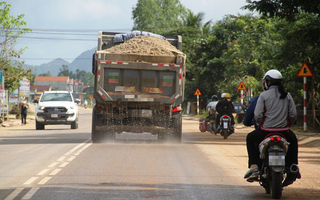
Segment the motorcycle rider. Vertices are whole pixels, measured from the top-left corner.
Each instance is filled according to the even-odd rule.
[[[233,132],[234,130],[234,123],[235,125],[233,114],[231,114],[236,112],[233,106],[230,97],[231,99],[231,95],[228,93],[222,93],[221,98],[221,100],[217,103],[216,108],[216,109],[218,113],[216,121],[216,124],[218,124],[218,131],[220,128],[220,117],[224,115],[228,115],[231,119],[231,127]]]
[[[218,102],[218,98],[217,95],[214,95],[210,98],[213,100],[209,103],[208,104],[206,108],[208,112],[209,113],[209,118],[211,117],[210,115],[212,115],[213,114],[209,112],[213,109],[214,110],[216,110],[216,106]]]
[[[249,171],[245,174],[244,178],[248,180],[257,178],[259,170],[262,164],[259,155],[258,144],[271,132],[276,131],[282,133],[290,144],[286,158],[286,167],[289,168],[290,166],[298,164],[298,147],[296,135],[289,129],[289,126],[295,123],[297,118],[297,113],[295,105],[290,93],[286,92],[283,83],[282,74],[277,70],[273,69],[268,71],[267,71],[263,79],[263,86],[265,91],[259,95],[256,106],[254,110],[254,118],[258,127],[259,128],[248,134],[246,140],[249,159]],[[295,175],[288,172],[288,176],[283,183],[283,187],[293,183],[296,178],[301,178],[300,172]]]
[[[259,95],[251,99],[250,103],[246,111],[244,116],[243,123],[245,126],[249,126],[254,125],[255,129],[258,129],[259,128],[255,122],[254,117],[254,110],[256,106],[257,101],[259,97]]]
[[[217,113],[216,112],[216,106],[218,102],[218,97],[217,95],[213,95],[211,98],[212,100],[213,101],[209,102],[206,108],[207,112],[208,112],[208,116],[206,118],[206,122],[209,122],[211,120],[216,120]],[[216,126],[211,128],[215,128],[216,131],[217,125],[217,124],[214,125]]]

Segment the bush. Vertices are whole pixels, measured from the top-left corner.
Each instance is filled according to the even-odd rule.
[[[11,111],[10,109],[9,114],[13,114],[20,115],[20,111],[19,113],[20,110],[18,104],[14,104],[16,105],[12,106]]]

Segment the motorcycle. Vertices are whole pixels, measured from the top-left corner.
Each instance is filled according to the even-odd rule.
[[[220,117],[220,131],[221,137],[222,135],[224,139],[227,139],[229,135],[231,135],[234,131],[234,130],[231,124],[231,119],[228,115],[224,115]]]
[[[201,132],[205,132],[207,131],[213,134],[217,134],[218,132],[216,126],[216,112],[213,108],[208,111],[208,117],[206,118],[201,118],[199,121],[199,128]]]
[[[262,166],[259,172],[257,179],[248,179],[247,182],[251,182],[258,181],[262,187],[264,187],[266,193],[271,195],[272,199],[277,199],[281,198],[282,194],[283,187],[292,184],[296,179],[301,177],[298,166],[293,164],[290,168],[286,168],[285,163],[285,158],[288,150],[289,144],[285,138],[281,133],[271,133],[265,137],[265,138],[259,145],[260,158],[262,159]]]

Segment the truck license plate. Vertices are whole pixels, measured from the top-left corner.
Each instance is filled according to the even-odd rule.
[[[51,118],[58,118],[58,114],[51,114]]]
[[[144,117],[148,118],[152,117],[152,110],[148,110],[144,109],[145,110],[141,110],[141,116]]]

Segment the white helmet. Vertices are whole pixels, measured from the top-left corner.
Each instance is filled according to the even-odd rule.
[[[282,80],[282,75],[278,70],[272,69],[268,71],[267,71],[264,76],[263,80]]]
[[[226,93],[222,93],[221,96],[221,98],[225,98]]]

